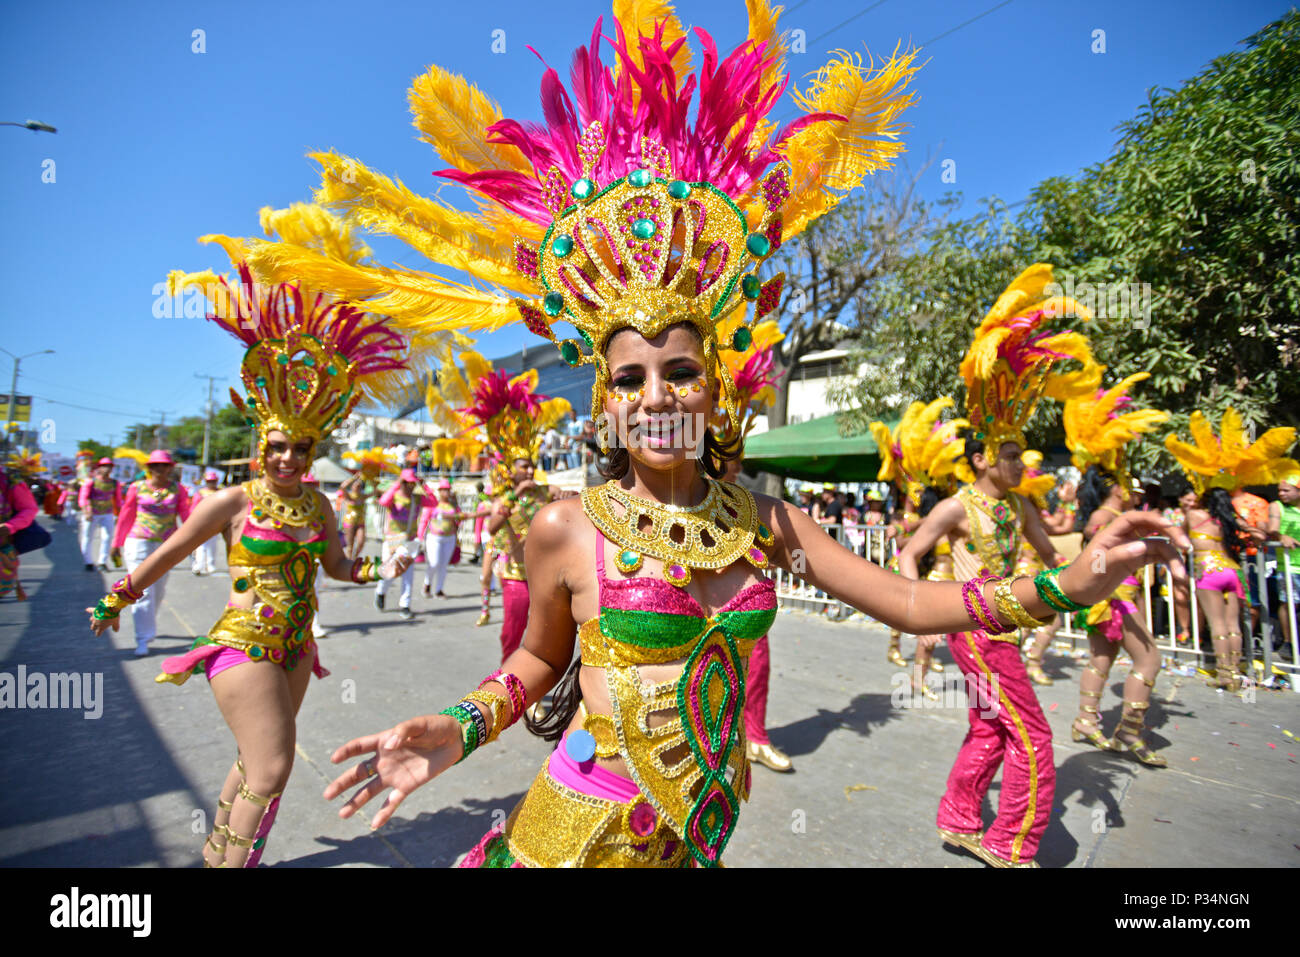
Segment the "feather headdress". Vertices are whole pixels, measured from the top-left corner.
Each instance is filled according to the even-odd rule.
[[[1223,488],[1230,491],[1238,487],[1275,483],[1290,473],[1300,471],[1300,463],[1285,456],[1296,441],[1296,430],[1291,427],[1275,427],[1253,442],[1249,442],[1240,416],[1232,407],[1228,407],[1222,417],[1219,436],[1215,435],[1212,427],[1200,410],[1193,412],[1189,424],[1194,443],[1183,442],[1174,435],[1166,436],[1165,444],[1179,462],[1198,495],[1210,488]]]
[[[316,442],[337,427],[361,401],[367,388],[405,374],[409,340],[380,317],[372,316],[344,302],[328,299],[322,292],[308,297],[294,284],[282,283],[267,287],[256,284],[246,263],[237,266],[240,282],[232,286],[223,275],[174,273],[168,278],[174,294],[188,285],[203,285],[212,307],[208,317],[248,347],[241,365],[241,379],[247,391],[246,398],[231,388],[232,403],[259,432],[259,462],[263,461],[270,431],[279,430],[295,441],[304,438]]]
[[[1046,295],[1052,283],[1052,266],[1040,263],[1029,267],[1005,290],[978,328],[959,369],[967,386],[967,415],[977,440],[982,441],[990,456],[995,456],[1005,442],[1015,442],[1025,451],[1028,445],[1023,431],[1043,395],[1061,400],[1093,393],[1101,381],[1085,336],[1075,331],[1051,332],[1045,327],[1055,317],[1071,315],[1083,320],[1092,318],[1085,308],[1070,297]],[[1052,368],[1062,360],[1074,358],[1084,363],[1081,371],[1055,373]]]
[[[776,387],[782,375],[775,371],[773,347],[785,337],[775,320],[765,320],[754,327],[749,349],[739,351],[719,345],[719,363],[735,383],[738,433],[743,438],[754,428],[756,418],[776,399]],[[736,311],[719,325],[719,342],[729,344],[733,342],[735,330],[743,326],[743,313]],[[714,422],[726,441],[728,420],[725,410],[718,409]],[[720,382],[724,374],[720,371],[718,377]]]
[[[614,37],[603,37],[601,20],[572,58],[568,90],[552,67],[544,70],[541,83],[543,123],[506,118],[486,95],[463,79],[435,66],[415,82],[409,95],[416,126],[450,166],[435,174],[475,193],[477,213],[465,213],[334,153],[315,154],[325,173],[317,201],[340,208],[366,228],[402,238],[439,266],[462,271],[487,288],[481,290],[432,273],[353,264],[292,243],[268,244],[252,254],[255,264],[278,276],[307,278],[424,330],[490,330],[516,320],[557,345],[567,363],[596,365],[593,412],[602,408],[609,379],[602,352],[610,334],[629,326],[652,338],[669,325],[688,321],[701,333],[709,369],[717,362],[718,323],[747,300],[756,306],[727,345],[745,352],[755,324],[778,306],[783,276],[760,280],[757,267],[875,169],[887,166],[901,149],[899,116],[913,99],[905,87],[918,67],[914,51],[893,55],[879,70],[844,52],[820,70],[808,89],[794,95],[802,116],[778,129],[771,118],[787,86],[776,13],[765,0],[749,0],[749,37],[724,58],[709,35],[697,29],[701,66],[693,75],[685,33],[670,5],[654,0],[614,0]],[[723,365],[721,402],[733,430],[738,427],[736,386]],[[562,319],[577,328],[577,337],[563,338],[552,328]],[[604,41],[613,48],[613,64],[603,61]]]
[[[540,395],[535,391],[539,374],[533,369],[512,378],[503,370],[496,370],[478,379],[473,391],[473,405],[459,411],[466,420],[485,429],[489,445],[499,454],[505,466],[517,459],[536,460],[542,434],[566,415],[572,408],[568,400]]]
[[[1130,409],[1134,399],[1128,394],[1133,385],[1150,377],[1150,373],[1142,372],[1127,377],[1110,389],[1099,389],[1091,396],[1068,399],[1064,404],[1063,417],[1067,446],[1071,452],[1073,464],[1082,470],[1093,463],[1111,473],[1127,491],[1131,484],[1126,464],[1125,450],[1128,443],[1140,434],[1150,432],[1170,417],[1167,413],[1152,409]],[[1098,375],[1105,371],[1105,367],[1096,367]]]
[[[42,462],[42,455],[40,451],[31,452],[27,448],[23,447],[11,453],[7,461],[6,466],[9,470],[18,474],[25,478],[33,477],[44,471],[46,467]]]
[[[962,457],[962,443],[958,438],[958,432],[969,425],[966,419],[959,418],[940,422],[941,411],[954,405],[953,398],[944,396],[929,403],[915,401],[909,406],[899,424],[892,432],[886,423],[879,421],[871,422],[870,429],[882,459],[877,480],[899,483],[915,507],[919,506],[922,493],[927,485],[947,489],[955,483],[955,471]]]
[[[344,453],[343,462],[346,467],[360,471],[364,478],[374,481],[381,474],[396,474],[400,471],[399,464],[394,454],[384,449],[376,448],[372,448],[353,453]]]

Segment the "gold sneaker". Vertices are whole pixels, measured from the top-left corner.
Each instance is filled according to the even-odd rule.
[[[954,832],[942,828],[938,828],[939,835],[946,844],[967,851],[979,858],[983,832]]]

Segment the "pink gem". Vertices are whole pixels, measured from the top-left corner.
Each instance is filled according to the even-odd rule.
[[[638,836],[647,837],[654,833],[657,826],[657,814],[655,810],[649,803],[641,802],[630,812],[628,821],[630,830]]]
[[[268,605],[264,605],[260,614],[265,618],[270,618],[274,616],[274,609]]]
[[[669,573],[671,577],[678,579],[685,577],[685,570],[681,565],[674,564],[669,567]]]
[[[756,561],[761,561],[765,559],[764,553],[758,548],[756,546],[752,546],[749,550],[749,556]]]

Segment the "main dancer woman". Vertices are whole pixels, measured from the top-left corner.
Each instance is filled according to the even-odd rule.
[[[430,255],[451,257],[499,291],[481,292],[429,275],[339,266],[334,274],[356,288],[373,279],[387,309],[424,328],[483,328],[505,320],[506,289],[535,295],[512,304],[529,329],[556,343],[567,363],[595,366],[592,410],[600,416],[611,482],[541,508],[526,539],[526,562],[535,590],[522,646],[460,703],[340,747],[335,762],[367,756],[329,785],[327,797],[361,785],[341,812],[345,817],[392,787],[373,823],[383,825],[407,795],[519,719],[528,705],[555,688],[555,705],[537,730],[563,740],[518,808],[466,860],[491,864],[716,865],[730,838],[749,779],[742,719],[746,658],[775,618],[775,588],[760,572],[771,564],[796,569],[821,589],[913,634],[960,630],[994,601],[992,586],[908,582],[850,554],[795,508],[713,479],[734,454],[706,428],[715,402],[736,417],[734,381],[716,368],[717,326],[745,299],[755,305],[731,345],[747,348],[754,325],[779,305],[781,277],[761,281],[755,267],[893,152],[894,123],[907,98],[898,89],[916,67],[910,54],[891,60],[875,75],[847,56],[824,69],[803,101],[810,115],[782,130],[764,122],[784,87],[779,33],[765,3],[750,6],[752,40],[721,60],[708,37],[701,75],[678,87],[686,51],[684,33],[670,9],[646,26],[629,16],[617,23],[617,65],[609,70],[601,62],[602,30],[573,58],[576,95],[570,98],[552,70],[543,78],[548,126],[503,119],[485,104],[471,138],[484,146],[465,152],[466,127],[437,121],[451,86],[469,102],[491,103],[462,80],[436,69],[417,81],[412,100],[425,133],[459,164],[441,175],[469,184],[494,204],[480,232],[461,214],[418,196],[418,223],[391,206],[402,187],[338,156],[324,156],[330,197],[350,202],[372,227],[400,232]],[[1098,575],[1087,561],[1060,572],[1060,588],[1077,599],[1099,598],[1116,574],[1170,548],[1136,538],[1167,527],[1157,516],[1129,516],[1098,542],[1110,573]],[[309,264],[324,278],[332,265],[321,249],[279,247],[266,255],[288,271]],[[1003,607],[1046,613],[1032,581],[1002,587]],[[685,123],[696,84],[703,92],[693,128]],[[519,237],[508,251],[498,238],[504,225]],[[580,334],[561,340],[560,317]]]
[[[1229,406],[1224,412],[1218,438],[1200,411],[1193,412],[1189,425],[1195,444],[1179,441],[1174,435],[1166,436],[1166,446],[1180,462],[1197,496],[1193,503],[1188,495],[1180,499],[1193,549],[1193,572],[1198,608],[1203,610],[1209,625],[1215,655],[1216,675],[1210,686],[1236,693],[1241,687],[1240,668],[1242,653],[1240,614],[1244,591],[1238,574],[1243,535],[1231,497],[1231,490],[1244,486],[1269,484],[1300,468],[1295,460],[1283,457],[1295,442],[1296,430],[1289,427],[1271,428],[1254,442],[1248,444],[1240,415]]]
[[[240,267],[243,284],[233,289],[223,279],[214,287],[214,311],[208,316],[249,346],[240,371],[248,399],[232,391],[232,400],[257,427],[259,477],[206,498],[195,508],[188,521],[127,574],[91,612],[90,626],[96,634],[119,627],[119,611],[135,602],[200,543],[219,533],[227,539],[231,587],[225,612],[187,654],[165,660],[157,680],[183,684],[196,669],[204,672],[237,745],[239,755],[226,776],[213,826],[203,850],[205,866],[255,866],[259,860],[293,764],[296,717],[310,674],[325,675],[311,634],[317,599],[313,587],[317,562],[335,579],[363,583],[379,577],[374,560],[347,560],[340,542],[334,513],[323,493],[302,485],[317,443],[344,419],[376,377],[403,368],[407,340],[351,306],[305,298],[295,286],[254,287],[248,269]],[[410,561],[402,557],[385,574],[400,573]]]
[[[1167,759],[1153,752],[1142,740],[1142,731],[1161,662],[1159,649],[1147,628],[1139,603],[1142,599],[1139,580],[1129,576],[1109,598],[1092,606],[1087,617],[1090,660],[1080,677],[1080,710],[1072,725],[1072,740],[1085,741],[1104,750],[1126,750],[1148,767],[1167,767]],[[1094,396],[1068,400],[1063,411],[1067,446],[1071,449],[1073,465],[1085,470],[1077,494],[1076,528],[1083,533],[1084,546],[1125,513],[1121,510],[1139,505],[1132,495],[1132,482],[1126,466],[1128,444],[1168,419],[1167,413],[1151,409],[1127,409],[1132,402],[1129,392],[1133,385],[1149,377],[1147,372],[1127,377],[1109,390],[1099,390]],[[1106,740],[1100,729],[1100,704],[1111,668],[1121,644],[1132,660],[1132,668],[1124,683],[1122,716],[1113,736]]]

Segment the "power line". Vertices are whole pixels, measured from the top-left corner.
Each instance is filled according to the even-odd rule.
[[[32,398],[53,404],[65,406],[82,410],[132,418],[141,421],[149,417],[145,414],[135,413],[128,413],[112,410],[94,407],[88,407],[53,399],[43,396],[33,394]]]
[[[958,31],[990,14],[1014,1],[1012,0],[1003,0],[1001,2],[970,19],[924,42],[921,46],[926,47],[938,40]]]
[[[846,20],[815,38],[808,42],[815,43],[821,40],[874,9],[875,9],[889,0],[876,0],[878,1],[864,8]]]

